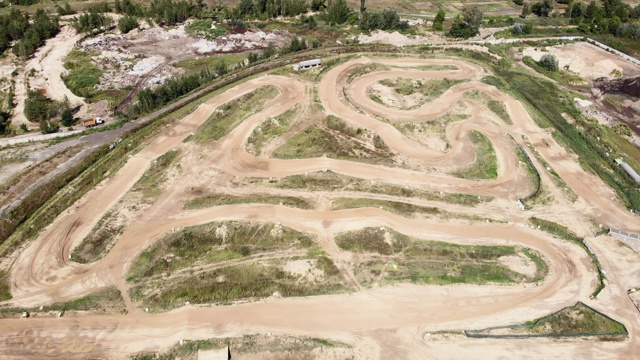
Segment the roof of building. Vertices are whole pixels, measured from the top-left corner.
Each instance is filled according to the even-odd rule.
[[[298,64],[302,67],[319,65],[321,64],[321,60],[319,59],[314,59],[310,60],[302,61]]]

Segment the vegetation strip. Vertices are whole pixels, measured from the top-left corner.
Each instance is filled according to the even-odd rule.
[[[184,205],[184,209],[197,209],[223,205],[236,204],[252,204],[257,203],[279,205],[289,206],[304,209],[312,209],[313,205],[306,200],[300,198],[289,196],[253,195],[241,196],[237,196],[222,194],[210,194],[188,200]]]
[[[329,170],[303,175],[292,175],[276,180],[261,180],[250,179],[249,182],[263,181],[267,184],[282,189],[305,189],[311,191],[349,191],[364,192],[402,197],[416,197],[426,200],[439,201],[466,206],[473,206],[493,200],[493,197],[453,193],[440,193],[432,192],[396,185],[381,183],[372,183],[363,179],[340,175]]]
[[[132,356],[131,360],[148,360],[191,359],[200,352],[212,350],[230,348],[233,358],[252,357],[256,354],[266,354],[281,353],[294,358],[303,359],[315,358],[319,349],[333,348],[346,350],[352,347],[347,344],[333,340],[318,338],[305,338],[277,335],[246,335],[241,337],[223,338],[214,338],[206,340],[182,341],[163,353],[143,353]],[[344,355],[344,351],[338,353]],[[326,349],[322,354],[326,354]]]
[[[71,301],[43,306],[43,309],[35,308],[26,308],[0,307],[0,316],[7,317],[15,316],[15,314],[26,312],[32,315],[41,313],[71,311],[87,311],[97,313],[126,313],[126,308],[120,291],[114,287],[110,287]]]

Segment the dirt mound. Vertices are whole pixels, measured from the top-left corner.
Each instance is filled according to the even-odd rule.
[[[594,80],[594,86],[600,90],[605,93],[620,93],[635,97],[640,99],[640,77],[617,79],[611,80],[606,77],[602,77]]]

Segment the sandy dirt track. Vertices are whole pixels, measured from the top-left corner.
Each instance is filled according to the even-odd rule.
[[[120,359],[132,353],[167,348],[181,339],[200,339],[269,331],[277,333],[333,338],[353,343],[362,351],[361,358],[467,358],[485,350],[488,358],[627,358],[638,358],[637,330],[640,325],[636,311],[623,292],[629,278],[622,269],[618,269],[599,239],[590,238],[610,275],[602,301],[587,300],[596,285],[596,273],[583,249],[521,225],[531,214],[520,213],[514,202],[521,194],[527,171],[518,165],[514,145],[506,133],[519,140],[523,134],[581,198],[574,204],[562,202],[547,215],[570,215],[564,220],[582,235],[589,235],[589,218],[632,231],[640,231],[638,221],[611,199],[612,192],[593,176],[585,173],[548,133],[537,127],[520,102],[477,80],[486,74],[482,67],[457,60],[376,59],[360,58],[336,66],[323,75],[317,92],[326,112],[379,134],[392,150],[444,170],[472,162],[475,155],[466,135],[470,129],[481,131],[492,141],[498,161],[498,179],[491,181],[471,181],[442,175],[326,158],[291,160],[256,158],[243,149],[252,131],[262,122],[310,99],[312,84],[295,77],[263,76],[245,82],[213,98],[173,127],[166,128],[147,148],[132,156],[124,167],[56,219],[18,258],[11,269],[12,305],[35,306],[70,300],[115,284],[124,294],[129,315],[76,316],[53,319],[7,319],[0,321],[1,357],[36,358],[46,355],[61,358],[107,357]],[[274,222],[326,238],[344,231],[382,225],[419,238],[474,244],[519,244],[542,252],[553,270],[540,286],[431,286],[399,285],[360,291],[354,294],[265,300],[242,305],[207,307],[186,306],[162,315],[144,314],[126,294],[129,286],[124,280],[131,262],[159,237],[175,228],[223,220]],[[502,214],[511,224],[475,224],[409,219],[374,208],[335,211],[298,209],[267,205],[230,205],[198,210],[181,210],[184,195],[203,169],[187,166],[182,175],[185,180],[174,184],[125,231],[108,254],[96,263],[82,265],[68,261],[69,254],[91,230],[98,220],[121,199],[156,158],[182,144],[182,140],[203,124],[216,108],[257,88],[269,85],[279,87],[279,93],[264,110],[249,116],[226,137],[210,145],[200,165],[233,176],[279,177],[329,169],[340,174],[430,190],[494,196],[513,205]],[[428,340],[423,333],[443,329],[477,328],[518,323],[548,314],[579,299],[626,323],[632,340],[617,343],[520,341],[488,341],[461,339],[452,343]],[[446,153],[433,152],[399,132],[395,127],[374,117],[382,115],[390,121],[428,121],[449,110],[468,89],[479,89],[493,99],[504,101],[514,125],[498,124],[475,114],[470,119],[446,127],[452,146]],[[470,80],[452,88],[435,101],[410,111],[385,108],[368,98],[365,88],[380,79],[405,76],[427,79],[444,77]],[[346,77],[353,68],[373,61],[392,66],[392,70],[364,75],[349,84]],[[421,71],[402,68],[435,64],[455,65],[459,70]],[[480,114],[481,109],[469,102],[470,108]]]

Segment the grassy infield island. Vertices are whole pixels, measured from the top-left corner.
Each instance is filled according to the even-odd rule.
[[[269,223],[262,224],[236,221],[228,221],[188,227],[174,233],[167,234],[146,251],[133,264],[127,280],[133,284],[131,292],[133,298],[154,309],[163,310],[180,306],[187,301],[198,304],[210,303],[227,304],[235,301],[264,298],[278,293],[282,296],[307,296],[348,290],[340,272],[329,258],[320,250],[312,236],[277,224]],[[287,265],[298,264],[300,271],[286,271]]]
[[[361,230],[339,234],[336,238],[337,245],[344,250],[357,254],[354,266],[356,276],[362,284],[389,283],[409,281],[420,284],[451,284],[455,283],[482,284],[492,283],[507,284],[526,282],[539,282],[548,272],[547,266],[538,253],[532,250],[513,246],[459,245],[450,243],[415,239],[390,229],[380,228],[366,228]],[[529,276],[513,271],[500,262],[500,257],[517,256],[525,263],[535,267],[535,275]]]

